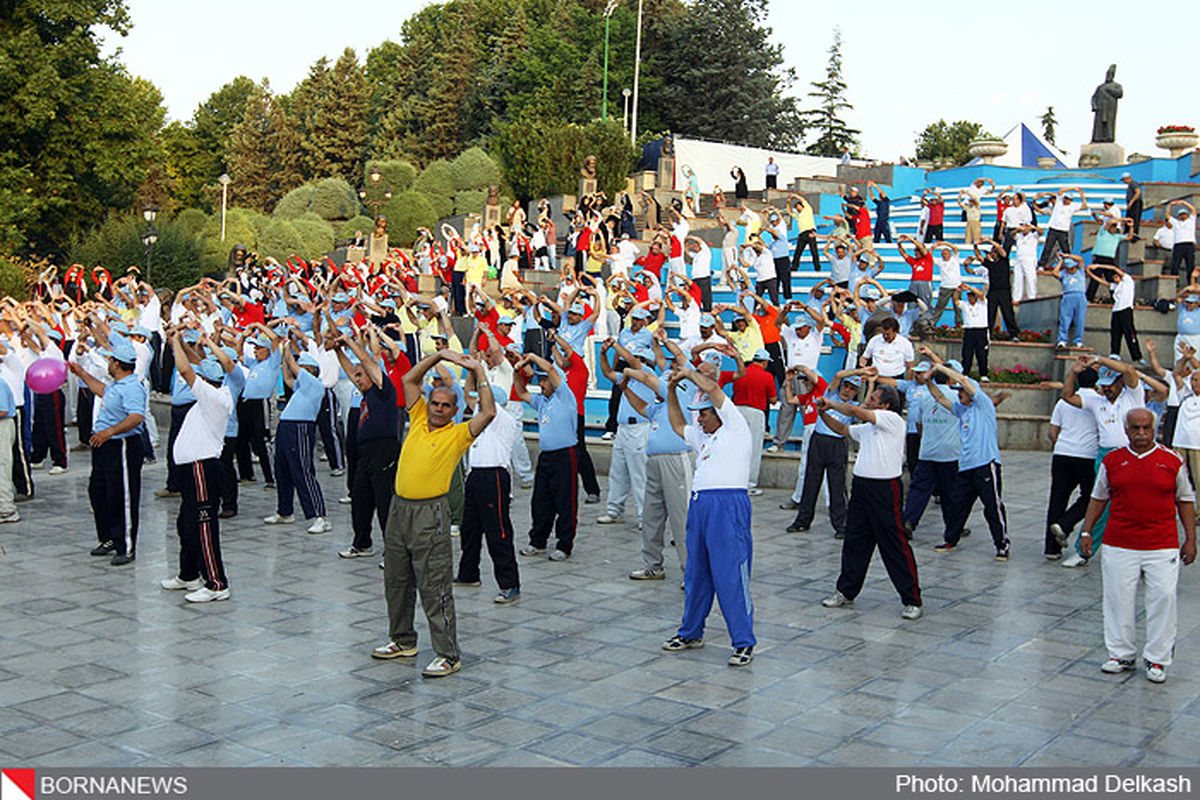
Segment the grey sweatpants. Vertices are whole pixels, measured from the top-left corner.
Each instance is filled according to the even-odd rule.
[[[688,505],[692,485],[693,469],[689,452],[655,454],[647,457],[642,542],[642,552],[646,568],[661,569],[663,565],[664,531],[669,530],[674,541],[681,569],[687,564],[686,535],[686,525]]]
[[[417,635],[414,625],[415,602],[418,591],[429,626],[433,648],[438,655],[455,660],[461,656],[456,637],[456,618],[452,592],[453,554],[449,529],[450,514],[447,496],[418,500],[393,497],[384,536],[384,579],[390,639],[400,646],[411,647],[417,643]]]

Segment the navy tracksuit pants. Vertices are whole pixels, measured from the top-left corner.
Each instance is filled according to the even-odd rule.
[[[753,605],[750,590],[750,575],[752,558],[751,505],[746,489],[709,489],[692,492],[686,524],[687,560],[685,571],[685,607],[678,635],[686,639],[700,639],[715,596],[719,602],[730,636],[734,648],[753,646],[757,643],[753,631]]]
[[[917,460],[912,471],[911,481],[903,513],[903,521],[910,524],[915,528],[920,522],[931,496],[935,494],[942,498],[942,513],[944,525],[949,526],[952,521],[952,506],[955,482],[958,476],[958,461],[941,462],[924,460]]]
[[[294,500],[297,495],[306,519],[326,516],[325,504],[321,488],[316,478],[313,456],[317,424],[312,421],[280,421],[276,433],[276,456],[277,513],[284,517],[294,514]]]
[[[113,541],[116,554],[135,555],[138,531],[141,481],[144,453],[140,436],[136,434],[121,438],[114,438],[91,450],[92,468],[89,479],[88,490],[99,542]]]
[[[219,538],[219,510],[224,467],[218,457],[179,465],[182,488],[182,498],[177,520],[177,531],[180,541],[180,566],[178,578],[189,582],[203,576],[208,589],[218,591],[229,587],[224,571]]]
[[[947,543],[957,544],[962,534],[963,528],[972,511],[975,500],[979,498],[995,545],[998,550],[1003,548],[1007,539],[1007,525],[1006,512],[1002,498],[1001,465],[993,461],[975,468],[962,470],[958,473],[952,504],[952,517],[946,528],[944,539]]]

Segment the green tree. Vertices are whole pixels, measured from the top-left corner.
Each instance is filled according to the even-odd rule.
[[[1039,119],[1042,125],[1044,137],[1051,145],[1056,145],[1055,138],[1056,133],[1055,128],[1057,121],[1053,106],[1048,106],[1045,112]]]
[[[243,119],[234,129],[230,137],[229,170],[233,181],[229,188],[232,200],[239,205],[261,211],[271,208],[288,192],[302,183],[299,169],[300,145],[294,122],[287,114],[282,105],[271,93],[268,82],[264,80],[249,97]]]
[[[415,239],[417,227],[433,228],[440,216],[427,197],[419,191],[409,190],[395,195],[381,210],[381,214],[388,219],[389,242],[393,246],[410,246]],[[362,230],[369,235],[369,227]]]
[[[969,146],[972,141],[990,136],[984,130],[982,124],[961,120],[950,124],[940,118],[937,122],[927,125],[916,140],[916,156],[919,161],[945,161],[957,165],[965,164],[972,158],[969,154]]]
[[[230,136],[234,128],[245,116],[247,102],[254,89],[254,82],[244,76],[239,76],[219,89],[197,108],[191,119],[185,122],[172,122],[163,131],[163,143],[167,153],[167,171],[176,183],[174,198],[181,205],[200,206],[206,203],[219,176],[227,169],[226,158],[230,145]]]
[[[765,25],[768,12],[767,0],[694,0],[683,13],[662,13],[651,25],[654,44],[651,50],[655,71],[672,77],[651,95],[642,95],[657,111],[656,118],[639,117],[639,128],[648,123],[680,134],[716,140],[727,140],[760,147],[798,149],[804,136],[804,124],[795,98],[784,95],[795,79],[794,72],[784,67],[783,46],[770,43],[771,29]]]
[[[145,270],[146,251],[140,237],[146,226],[140,215],[114,214],[93,230],[75,237],[70,245],[68,258],[75,263],[104,266],[115,277],[123,274],[131,264]],[[202,274],[202,253],[200,244],[194,232],[178,220],[157,223],[159,237],[153,249],[150,278],[154,285],[175,288],[195,283]]]
[[[294,90],[284,103],[290,114],[300,122],[303,172],[308,179],[340,177],[355,183],[361,179],[361,167],[369,142],[368,112],[371,88],[352,48],[346,48],[331,69],[326,58],[319,59],[310,70],[309,76]]]
[[[835,28],[833,42],[829,49],[825,80],[810,83],[815,90],[808,95],[818,100],[818,108],[808,111],[804,115],[818,134],[818,139],[807,149],[810,154],[831,157],[840,156],[848,150],[853,152],[857,147],[857,135],[861,131],[849,127],[841,117],[842,112],[852,110],[852,106],[846,99],[847,86],[843,77],[840,30]]]

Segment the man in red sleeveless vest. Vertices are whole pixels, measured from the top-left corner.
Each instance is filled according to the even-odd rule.
[[[1147,680],[1161,684],[1166,678],[1166,668],[1171,664],[1177,627],[1177,584],[1180,561],[1191,565],[1196,555],[1194,495],[1181,459],[1173,450],[1155,444],[1156,416],[1146,408],[1137,408],[1126,413],[1125,426],[1130,445],[1107,453],[1100,466],[1081,535],[1081,549],[1085,558],[1091,556],[1091,529],[1106,505],[1110,505],[1102,562],[1104,630],[1109,659],[1100,667],[1105,673],[1120,673],[1134,669],[1136,598],[1139,581],[1145,581],[1146,643],[1143,652]],[[1175,516],[1182,522],[1185,536],[1181,547]]]

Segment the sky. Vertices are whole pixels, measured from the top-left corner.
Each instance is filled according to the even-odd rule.
[[[1167,124],[1200,124],[1200,92],[1169,69],[1171,59],[1180,56],[1190,64],[1200,7],[1180,3],[1165,26],[1110,0],[1083,5],[1015,0],[980,7],[957,0],[918,0],[906,4],[883,0],[830,3],[771,0],[769,24],[798,80],[790,91],[807,107],[808,82],[823,79],[833,28],[841,28],[847,97],[854,107],[844,118],[860,131],[863,155],[892,162],[913,153],[916,134],[936,119],[979,121],[989,132],[1001,136],[1020,121],[1040,132],[1039,116],[1052,104],[1058,121],[1057,144],[1068,152],[1071,165],[1091,133],[1090,97],[1113,62],[1125,93],[1117,115],[1117,141],[1130,153],[1166,155],[1153,144],[1157,127]],[[368,50],[389,38],[398,39],[401,22],[428,2],[406,0],[291,0],[281,14],[281,3],[258,0],[210,0],[201,6],[157,0],[127,0],[134,27],[127,37],[109,35],[108,51],[118,48],[129,71],[152,81],[162,91],[171,119],[187,119],[210,94],[237,75],[268,79],[275,92],[288,93],[321,55],[333,60],[349,45],[363,58]],[[1122,37],[1122,25],[1136,25],[1136,35]],[[643,92],[641,103],[654,102]]]

